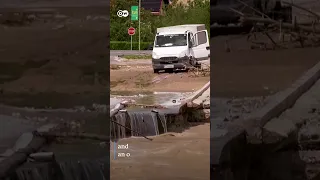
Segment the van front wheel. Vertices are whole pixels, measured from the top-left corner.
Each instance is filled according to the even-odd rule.
[[[159,73],[159,70],[157,69],[152,70],[155,72],[153,73]]]

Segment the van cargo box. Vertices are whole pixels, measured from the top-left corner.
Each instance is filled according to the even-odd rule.
[[[206,30],[206,28],[204,24],[188,24],[184,25],[181,25],[165,27],[157,28],[157,33],[161,33],[176,32],[183,32],[188,30],[192,32],[193,33],[195,33],[199,31]]]

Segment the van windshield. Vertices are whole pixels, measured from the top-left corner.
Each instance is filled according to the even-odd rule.
[[[160,35],[156,36],[155,45],[155,47],[164,47],[181,46],[187,46],[187,35],[185,34],[170,34],[166,35]]]

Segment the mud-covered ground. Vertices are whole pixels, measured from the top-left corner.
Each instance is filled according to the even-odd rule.
[[[223,132],[227,124],[234,122],[264,106],[268,101],[268,97],[275,93],[290,87],[295,80],[319,61],[319,48],[313,47],[302,48],[296,47],[291,47],[287,49],[264,50],[260,49],[252,49],[252,45],[246,41],[246,36],[234,35],[229,36],[219,36],[212,39],[211,47],[213,47],[211,55],[216,57],[212,62],[212,68],[211,72],[213,75],[211,81],[214,87],[212,93],[213,99],[211,109],[215,114],[211,122],[211,134],[217,136]],[[259,172],[253,179],[261,176],[262,171],[267,171],[272,174],[266,178],[286,179],[290,179],[298,178],[298,173],[304,174],[304,171],[311,171],[300,166],[298,170],[296,166],[296,158],[293,163],[293,154],[290,148],[290,153],[286,152],[268,156],[262,156],[258,153],[256,157],[252,155],[251,159],[265,158],[260,162],[271,166],[263,166],[261,171],[255,169],[250,169],[254,172]],[[288,116],[281,120],[275,129],[283,127],[289,128],[288,125],[283,126],[286,120],[290,121],[295,119],[304,120],[305,117],[301,118],[301,112],[310,106],[304,101],[306,107],[300,107]],[[268,42],[268,40],[259,38],[257,39],[261,41]],[[315,156],[314,154],[310,155],[299,155],[304,156]],[[254,167],[259,166],[259,163],[253,165]],[[312,167],[315,172],[319,169]],[[315,103],[311,103],[313,108]],[[281,164],[278,166],[273,166],[276,164]]]
[[[320,48],[293,48],[292,46],[288,49],[265,50],[261,48],[252,48],[253,44],[246,40],[247,34],[217,36],[211,39],[212,63],[211,67],[212,101],[211,111],[213,112],[213,119],[218,128],[224,128],[225,124],[235,121],[248,114],[259,109],[267,103],[267,97],[287,88],[298,78],[305,72],[319,61],[320,56],[318,52]],[[265,42],[271,44],[267,38],[259,35],[256,41]],[[278,35],[274,34],[275,38]]]
[[[111,94],[117,94],[128,95],[137,94],[145,92],[190,92],[198,90],[210,80],[210,74],[202,75],[197,75],[192,72],[162,73],[154,73],[152,67],[151,62],[151,58],[146,60],[129,60],[121,64],[123,65],[111,65],[110,76],[110,80]],[[145,63],[142,61],[146,61]]]
[[[6,17],[11,21],[2,21],[0,28],[0,73],[1,103],[16,106],[47,107],[58,108],[67,107],[67,108],[78,105],[89,105],[95,103],[106,104],[107,100],[106,92],[108,79],[107,66],[108,53],[107,48],[107,28],[106,13],[102,13],[102,8],[92,8],[91,11],[85,9],[64,8],[60,9],[49,9],[47,14],[42,16],[29,12],[45,10],[25,10],[35,21],[27,23],[26,21],[21,22],[11,17]],[[77,15],[72,16],[72,13]]]
[[[58,123],[67,131],[93,133],[105,135],[109,134],[109,123],[106,118],[107,110],[107,104],[109,96],[107,89],[109,85],[108,61],[109,53],[107,49],[108,41],[107,7],[61,8],[43,8],[38,6],[34,9],[10,9],[0,8],[0,15],[0,56],[0,115],[5,115],[0,123],[7,123],[3,128],[9,127],[14,129],[1,132],[8,138],[0,143],[3,150],[10,147],[17,135],[11,132],[25,133],[27,130],[20,128],[24,124],[33,127],[49,123]],[[64,155],[73,155],[74,159],[93,158],[104,158],[109,155],[101,152],[107,152],[106,148],[102,150],[99,144],[85,141],[75,142],[66,141],[51,145],[47,150],[55,152],[59,161],[69,160]],[[22,124],[13,124],[8,116],[12,116],[19,119]],[[14,12],[25,12],[24,16],[15,16]],[[89,155],[93,152],[98,152],[95,157]],[[80,146],[85,147],[79,151]],[[8,139],[12,142],[7,143]]]
[[[246,41],[247,35],[231,35],[227,36],[218,36],[211,39],[211,50],[212,62],[211,66],[212,80],[212,97],[241,97],[264,96],[273,94],[288,87],[301,75],[319,61],[320,56],[319,52],[319,48],[296,48],[271,50],[251,49],[251,44]],[[226,52],[226,39],[228,41],[230,52]],[[262,38],[263,41],[268,42],[265,38]]]

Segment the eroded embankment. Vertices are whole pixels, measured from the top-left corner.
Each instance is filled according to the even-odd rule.
[[[320,85],[318,80],[320,76],[320,63],[318,63],[295,82],[291,87],[266,99],[268,103],[258,110],[248,115],[243,117],[236,122],[228,124],[224,129],[217,128],[217,124],[212,127],[211,148],[211,175],[216,179],[277,179],[281,180],[290,179],[317,179],[320,171],[319,164],[319,125],[319,115],[318,110],[320,106],[319,101],[319,91]]]
[[[182,132],[186,128],[190,127],[190,123],[199,122],[208,122],[210,115],[210,81],[202,88],[189,97],[184,99],[180,104],[176,105],[167,106],[155,105],[145,105],[147,106],[139,105],[138,107],[135,105],[127,102],[123,102],[115,106],[110,112],[111,120],[112,120],[111,127],[111,134],[113,139],[125,138],[133,136],[154,136],[169,132]]]
[[[102,136],[108,134],[109,126],[105,119],[107,106],[94,104],[94,108],[76,107],[72,109],[45,109],[23,108],[0,105],[1,113],[7,115],[1,115],[2,128],[8,128],[12,130],[12,127],[16,128],[17,133],[4,129],[1,132],[2,136],[1,141],[7,150],[0,148],[1,153],[0,156],[0,179],[7,175],[9,180],[38,179],[79,179],[78,176],[81,175],[82,179],[104,179],[109,176],[105,174],[108,160],[109,156],[105,153],[108,149],[100,142],[109,141],[109,137]],[[53,135],[46,135],[40,130],[35,128],[52,123],[60,125],[52,131]],[[96,133],[95,138],[89,133]],[[19,138],[18,138],[21,133],[25,133]],[[87,139],[98,139],[96,140],[85,140]]]

